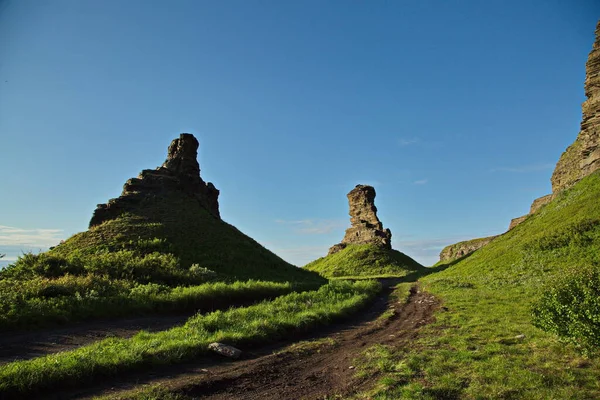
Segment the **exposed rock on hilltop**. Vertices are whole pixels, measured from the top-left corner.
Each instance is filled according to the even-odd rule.
[[[350,244],[372,244],[387,249],[391,249],[391,231],[388,229],[383,229],[383,225],[377,216],[377,209],[374,204],[374,200],[376,195],[375,189],[371,186],[363,185],[357,185],[354,189],[347,194],[349,203],[351,227],[347,229],[342,242],[331,247],[328,254],[333,254],[343,249]]]
[[[575,142],[561,155],[551,179],[553,192],[556,193],[572,185],[591,173],[600,168],[600,20],[595,31],[596,38],[586,64],[586,76],[584,87],[587,99],[582,105],[583,118],[581,124],[581,130]]]
[[[131,178],[125,183],[121,196],[110,200],[105,204],[99,204],[96,209],[90,222],[90,227],[100,224],[105,221],[115,218],[124,212],[131,211],[137,207],[143,200],[172,191],[180,191],[196,199],[198,203],[215,217],[220,219],[218,200],[219,192],[212,183],[205,183],[200,176],[200,168],[197,159],[198,141],[192,134],[182,133],[178,139],[174,139],[169,146],[167,158],[163,165],[153,170],[143,170],[137,178]]]
[[[467,255],[473,252],[486,245],[498,236],[498,235],[494,236],[486,237],[461,242],[448,246],[443,249],[440,254],[440,261],[446,261],[458,259]]]

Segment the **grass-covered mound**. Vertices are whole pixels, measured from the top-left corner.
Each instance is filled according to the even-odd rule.
[[[116,279],[129,279],[144,283],[157,282],[168,284],[189,284],[205,282],[207,276],[230,280],[259,279],[274,281],[319,281],[318,277],[286,262],[232,226],[212,216],[191,197],[183,195],[170,195],[145,201],[136,213],[127,213],[77,234],[41,256],[24,257],[1,272],[0,277],[25,277],[42,276],[52,278],[67,274],[76,275],[90,273],[106,275]]]
[[[600,331],[598,272],[600,265],[600,172],[589,176],[570,189],[559,194],[552,202],[518,226],[488,244],[468,257],[439,267],[440,271],[422,279],[423,286],[443,301],[445,308],[436,314],[436,322],[423,330],[420,339],[411,344],[410,349],[380,351],[376,365],[392,365],[396,367],[383,371],[384,377],[375,389],[373,399],[430,398],[565,399],[600,398],[600,357],[587,358],[579,350],[595,343],[593,339]]]
[[[30,360],[14,362],[0,366],[0,397],[26,398],[30,394],[55,387],[80,386],[101,377],[123,376],[124,372],[147,369],[159,365],[175,364],[191,360],[209,352],[208,345],[212,342],[222,342],[242,347],[254,343],[263,343],[282,338],[288,338],[290,334],[304,332],[355,312],[372,300],[381,289],[381,285],[375,281],[362,281],[358,282],[336,281],[323,286],[319,290],[300,293],[293,293],[252,306],[215,312],[190,318],[185,325],[155,333],[142,332],[129,339],[110,338],[70,351],[58,353]]]
[[[44,323],[65,322],[96,317],[116,316],[143,311],[174,309],[180,306],[200,306],[207,301],[204,289],[188,290],[183,303],[173,288],[197,286],[216,281],[230,282],[256,280],[293,284],[276,289],[281,294],[291,290],[315,288],[326,281],[317,274],[305,271],[286,262],[234,227],[213,216],[188,195],[174,191],[160,196],[149,197],[132,212],[126,213],[75,235],[49,251],[38,255],[25,254],[15,263],[0,272],[0,329],[43,325]],[[268,297],[274,292],[270,289],[265,292],[260,284],[254,284],[257,290],[251,290],[256,299]],[[197,302],[190,301],[190,293],[197,293]]]
[[[416,271],[423,270],[423,266],[408,256],[398,251],[385,249],[374,245],[365,244],[363,245],[353,244],[333,254],[318,259],[304,266],[305,270],[317,272],[323,276],[330,278],[347,277],[396,277],[403,276]]]

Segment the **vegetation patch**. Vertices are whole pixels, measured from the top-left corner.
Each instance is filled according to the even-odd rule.
[[[534,325],[557,335],[565,341],[573,344],[580,348],[585,355],[597,355],[600,350],[600,268],[587,268],[573,271],[567,275],[558,279],[545,287],[542,296],[533,306]]]
[[[193,286],[172,288],[165,285],[153,283],[142,284],[124,280],[114,280],[106,277],[90,275],[86,276],[75,276],[67,275],[56,279],[38,278],[17,282],[10,280],[0,280],[0,330],[33,328],[99,318],[121,317],[131,315],[163,313],[178,311],[210,311],[219,308],[273,298],[295,291],[314,290],[319,286],[312,284],[252,281],[228,283],[224,282],[212,282]]]
[[[398,251],[385,249],[378,246],[367,244],[362,245],[352,244],[333,254],[323,257],[312,262],[303,267],[305,270],[317,272],[323,276],[328,278],[367,277],[400,277],[424,269],[423,266],[408,256]]]
[[[209,343],[216,341],[241,346],[278,339],[295,332],[306,331],[352,313],[365,306],[381,289],[380,283],[373,281],[363,281],[357,282],[337,281],[321,287],[318,291],[294,293],[252,306],[191,317],[185,325],[157,333],[142,332],[129,339],[110,338],[72,351],[54,354],[30,360],[10,363],[0,367],[0,393],[4,395],[22,396],[29,393],[58,386],[75,386],[98,378],[117,375],[127,371],[144,369],[152,366],[179,363],[207,353]]]

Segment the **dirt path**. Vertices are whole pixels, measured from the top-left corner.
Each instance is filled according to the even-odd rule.
[[[366,382],[355,377],[354,362],[367,348],[377,344],[397,346],[406,346],[416,335],[419,327],[432,321],[432,315],[438,303],[431,295],[414,290],[407,305],[394,305],[396,315],[384,325],[366,324],[354,329],[332,335],[336,344],[321,348],[308,354],[300,354],[292,352],[281,353],[239,363],[232,366],[215,368],[196,382],[185,383],[177,390],[195,398],[218,399],[298,399],[322,399],[328,396],[352,394]]]
[[[109,386],[69,393],[68,398],[80,398],[99,394],[115,396],[120,392],[136,387],[141,384],[158,384],[171,390],[198,399],[276,399],[280,400],[319,399],[337,395],[344,397],[352,394],[369,382],[355,377],[355,360],[368,348],[377,344],[388,345],[396,347],[407,346],[416,336],[420,327],[433,321],[433,314],[439,303],[434,297],[414,287],[406,304],[391,304],[389,297],[391,290],[385,290],[372,306],[351,322],[334,326],[304,339],[328,338],[324,345],[304,351],[285,351],[285,346],[294,342],[282,343],[255,349],[246,350],[245,359],[234,361],[225,361],[215,358],[185,366],[179,366],[149,374],[130,376],[120,382],[115,381]],[[394,308],[395,315],[383,322],[376,319],[384,310]],[[60,398],[67,398],[67,394],[63,393]]]
[[[64,328],[55,328],[32,332],[0,333],[0,365],[13,361],[33,358],[48,354],[69,350],[109,337],[130,337],[142,330],[151,331],[160,331],[185,322],[194,313],[188,313],[174,316],[152,316],[103,321],[86,322],[74,324]]]

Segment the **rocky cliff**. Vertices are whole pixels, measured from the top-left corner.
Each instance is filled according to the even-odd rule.
[[[105,204],[99,204],[94,212],[89,225],[91,227],[100,224],[105,221],[115,218],[124,212],[133,212],[146,199],[153,198],[172,191],[181,192],[197,200],[199,204],[207,210],[216,218],[220,219],[218,200],[219,192],[212,183],[205,183],[200,176],[200,168],[197,159],[198,141],[192,134],[182,133],[179,138],[173,140],[169,146],[167,158],[163,165],[153,170],[143,170],[137,178],[131,178],[125,183],[121,196],[110,200]]]
[[[486,245],[498,236],[494,236],[486,237],[456,243],[448,246],[443,249],[440,254],[440,261],[449,261],[461,258],[473,252]]]
[[[529,214],[513,219],[509,226],[509,231],[526,220],[527,216],[532,214],[548,203],[561,191],[568,188],[596,170],[600,169],[600,20],[595,30],[595,41],[586,63],[586,78],[584,84],[584,89],[587,99],[582,105],[582,119],[580,131],[574,143],[563,152],[556,166],[551,179],[553,193],[534,200],[531,206]]]
[[[574,143],[561,155],[551,179],[552,189],[554,194],[572,185],[591,173],[600,168],[600,20],[595,31],[595,41],[586,63],[586,78],[584,84],[584,88],[587,99],[582,105],[582,119],[580,132]]]
[[[386,249],[391,249],[391,230],[383,228],[381,221],[377,218],[377,209],[374,204],[374,200],[376,195],[375,189],[371,186],[363,185],[357,185],[354,189],[347,194],[349,204],[351,227],[347,229],[342,242],[333,246],[329,250],[329,254],[333,254],[343,249],[349,244],[373,244]]]

